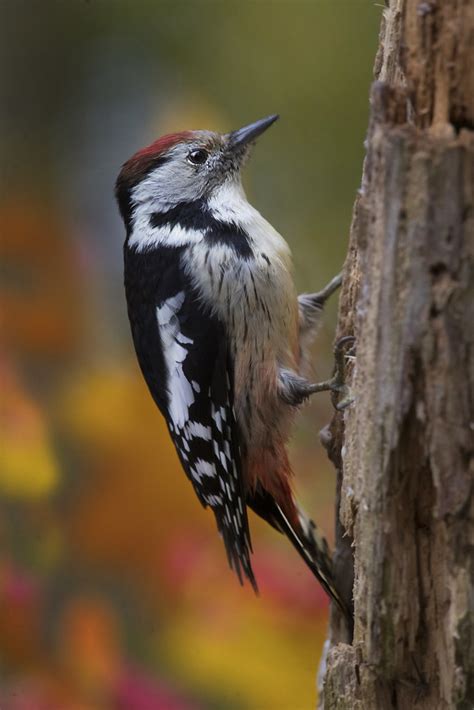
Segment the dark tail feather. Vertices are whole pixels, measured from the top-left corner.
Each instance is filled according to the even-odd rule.
[[[281,508],[268,493],[260,491],[247,503],[258,515],[266,520],[274,527],[287,536],[298,553],[313,573],[327,593],[338,605],[351,627],[353,622],[352,613],[336,586],[333,573],[331,555],[325,538],[320,536],[314,523],[298,509],[299,526],[292,524]]]
[[[285,534],[328,594],[336,603],[348,620],[352,620],[352,615],[338,590],[334,579],[331,555],[326,539],[319,534],[313,521],[299,511],[300,529],[297,533],[277,504],[280,515],[280,520]]]
[[[234,530],[223,524],[222,519],[220,521],[216,516],[218,527],[223,538],[230,568],[236,573],[241,585],[244,585],[244,577],[248,579],[256,594],[258,594],[258,588],[250,560],[250,556],[252,549],[247,519],[245,519],[245,526],[238,537]]]

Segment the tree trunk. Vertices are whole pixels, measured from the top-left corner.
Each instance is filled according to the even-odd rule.
[[[325,661],[320,701],[325,710],[354,710],[474,708],[474,508],[472,495],[474,436],[474,224],[473,200],[474,160],[474,0],[391,0],[383,18],[371,97],[371,113],[362,186],[355,205],[339,313],[338,336],[356,335],[358,352],[346,375],[356,401],[342,413],[337,413],[323,439],[338,470],[340,503],[336,574],[350,582],[351,544],[354,557],[354,637],[351,645],[336,610],[332,611],[329,648]]]

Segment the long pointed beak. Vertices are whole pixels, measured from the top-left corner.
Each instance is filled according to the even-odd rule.
[[[237,149],[245,146],[252,142],[265,131],[279,118],[279,114],[274,114],[262,119],[261,119],[228,134],[229,146],[233,149]]]

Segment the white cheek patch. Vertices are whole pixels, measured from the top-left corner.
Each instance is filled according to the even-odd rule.
[[[157,319],[161,337],[165,362],[168,374],[169,410],[171,420],[175,428],[182,429],[189,419],[189,409],[195,399],[193,388],[183,372],[183,364],[188,354],[187,345],[192,345],[193,341],[183,335],[180,331],[179,321],[177,315],[184,301],[185,293],[181,292],[166,301],[156,309]]]
[[[188,149],[187,145],[179,144],[167,152],[167,160],[147,174],[133,189],[131,194],[132,202],[137,207],[154,205],[154,211],[164,211],[182,201],[191,201],[199,197],[200,182],[196,180],[195,170],[186,160]]]

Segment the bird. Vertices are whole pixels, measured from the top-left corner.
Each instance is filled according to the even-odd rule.
[[[242,183],[241,172],[257,139],[280,117],[274,114],[226,134],[195,129],[165,135],[136,153],[122,165],[114,191],[126,233],[124,248],[124,281],[129,321],[137,359],[152,398],[163,415],[182,466],[202,506],[211,508],[231,566],[242,584],[245,579],[258,591],[251,561],[252,547],[248,516],[249,508],[287,537],[338,607],[348,616],[347,605],[336,587],[328,543],[296,502],[287,445],[296,412],[311,394],[325,390],[341,391],[340,372],[324,383],[312,383],[307,373],[310,347],[326,300],[341,284],[339,275],[318,293],[296,295],[290,248],[285,240],[248,201]]]

